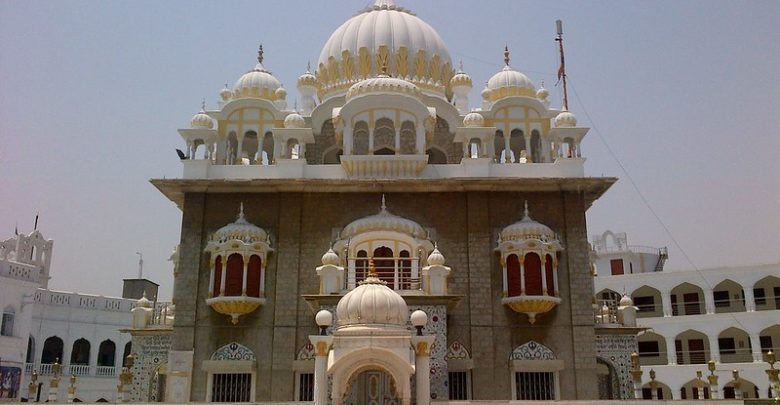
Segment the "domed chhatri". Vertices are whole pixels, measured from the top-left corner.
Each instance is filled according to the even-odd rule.
[[[369,263],[369,276],[354,289],[345,295],[339,300],[336,310],[338,322],[338,329],[353,326],[378,326],[384,328],[390,327],[396,329],[405,328],[409,317],[408,307],[403,298],[393,290],[386,286],[386,282],[382,281],[377,277],[376,270],[373,259]]]
[[[207,244],[205,251],[210,254],[210,266],[209,297],[205,302],[217,312],[229,316],[232,323],[237,324],[240,316],[250,313],[265,303],[264,292],[265,275],[268,255],[272,250],[269,244],[268,235],[262,228],[248,222],[244,215],[243,203],[241,203],[237,220],[217,230]]]
[[[464,117],[463,122],[463,127],[485,127],[485,122],[484,117],[480,114],[475,112],[471,112]]]
[[[495,74],[488,80],[487,87],[490,92],[490,100],[495,101],[502,98],[514,96],[536,97],[536,91],[535,87],[530,79],[522,73],[512,68],[509,64],[510,59],[508,47],[505,47],[504,54],[504,59],[505,65],[502,70]]]
[[[561,128],[573,128],[577,126],[577,120],[575,115],[567,110],[564,110],[555,117],[554,121],[556,127]]]
[[[251,70],[240,77],[233,88],[233,99],[244,98],[258,98],[272,101],[278,98],[276,91],[282,86],[279,80],[266,70],[263,64],[264,57],[264,53],[262,45],[258,49],[257,65]]]
[[[289,114],[285,117],[284,122],[284,128],[292,128],[296,129],[305,128],[305,119],[301,115],[296,112]]]
[[[453,75],[452,63],[448,49],[436,31],[424,21],[410,12],[388,0],[377,0],[374,5],[363,10],[348,20],[335,30],[323,47],[318,61],[317,77],[323,86],[321,97],[326,99],[348,88],[351,84],[379,73],[382,59],[387,62],[389,74],[396,77],[408,79],[432,94],[444,97]]]
[[[191,120],[191,127],[194,129],[213,129],[214,123],[211,117],[205,113],[205,106],[200,111],[200,112],[194,115]]]
[[[538,314],[546,313],[556,307],[561,301],[558,291],[558,265],[557,252],[563,249],[554,231],[547,226],[530,218],[527,200],[524,204],[524,215],[521,220],[504,228],[500,234],[499,246],[496,250],[501,253],[501,258],[504,286],[504,297],[501,302],[516,312],[527,315],[529,323],[534,324]]]

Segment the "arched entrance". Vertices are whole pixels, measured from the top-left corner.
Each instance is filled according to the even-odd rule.
[[[398,390],[392,376],[388,373],[378,369],[370,369],[361,372],[354,376],[349,382],[347,394],[344,401],[344,405],[397,405],[401,404],[400,398],[398,394]]]

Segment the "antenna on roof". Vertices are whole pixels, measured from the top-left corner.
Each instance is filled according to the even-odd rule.
[[[558,81],[563,83],[563,104],[564,110],[568,111],[568,102],[567,85],[565,69],[565,63],[563,43],[563,37],[562,20],[556,20],[556,29],[557,35],[555,41],[559,43],[560,63],[558,74],[557,72]]]
[[[136,252],[137,255],[139,255],[138,270],[138,278],[141,279],[143,278],[143,254],[140,252]]]

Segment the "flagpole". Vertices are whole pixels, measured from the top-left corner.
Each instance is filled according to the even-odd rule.
[[[558,72],[558,80],[563,82],[563,104],[564,110],[568,111],[568,100],[567,83],[567,79],[565,71],[565,64],[563,42],[563,37],[562,20],[556,20],[556,24],[557,34],[555,41],[557,41],[559,45],[560,61],[560,66]]]

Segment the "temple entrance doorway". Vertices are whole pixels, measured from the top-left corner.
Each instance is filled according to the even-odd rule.
[[[395,383],[392,378],[388,373],[378,370],[367,370],[360,373],[352,379],[344,403],[346,405],[400,405],[401,402],[399,398]]]

